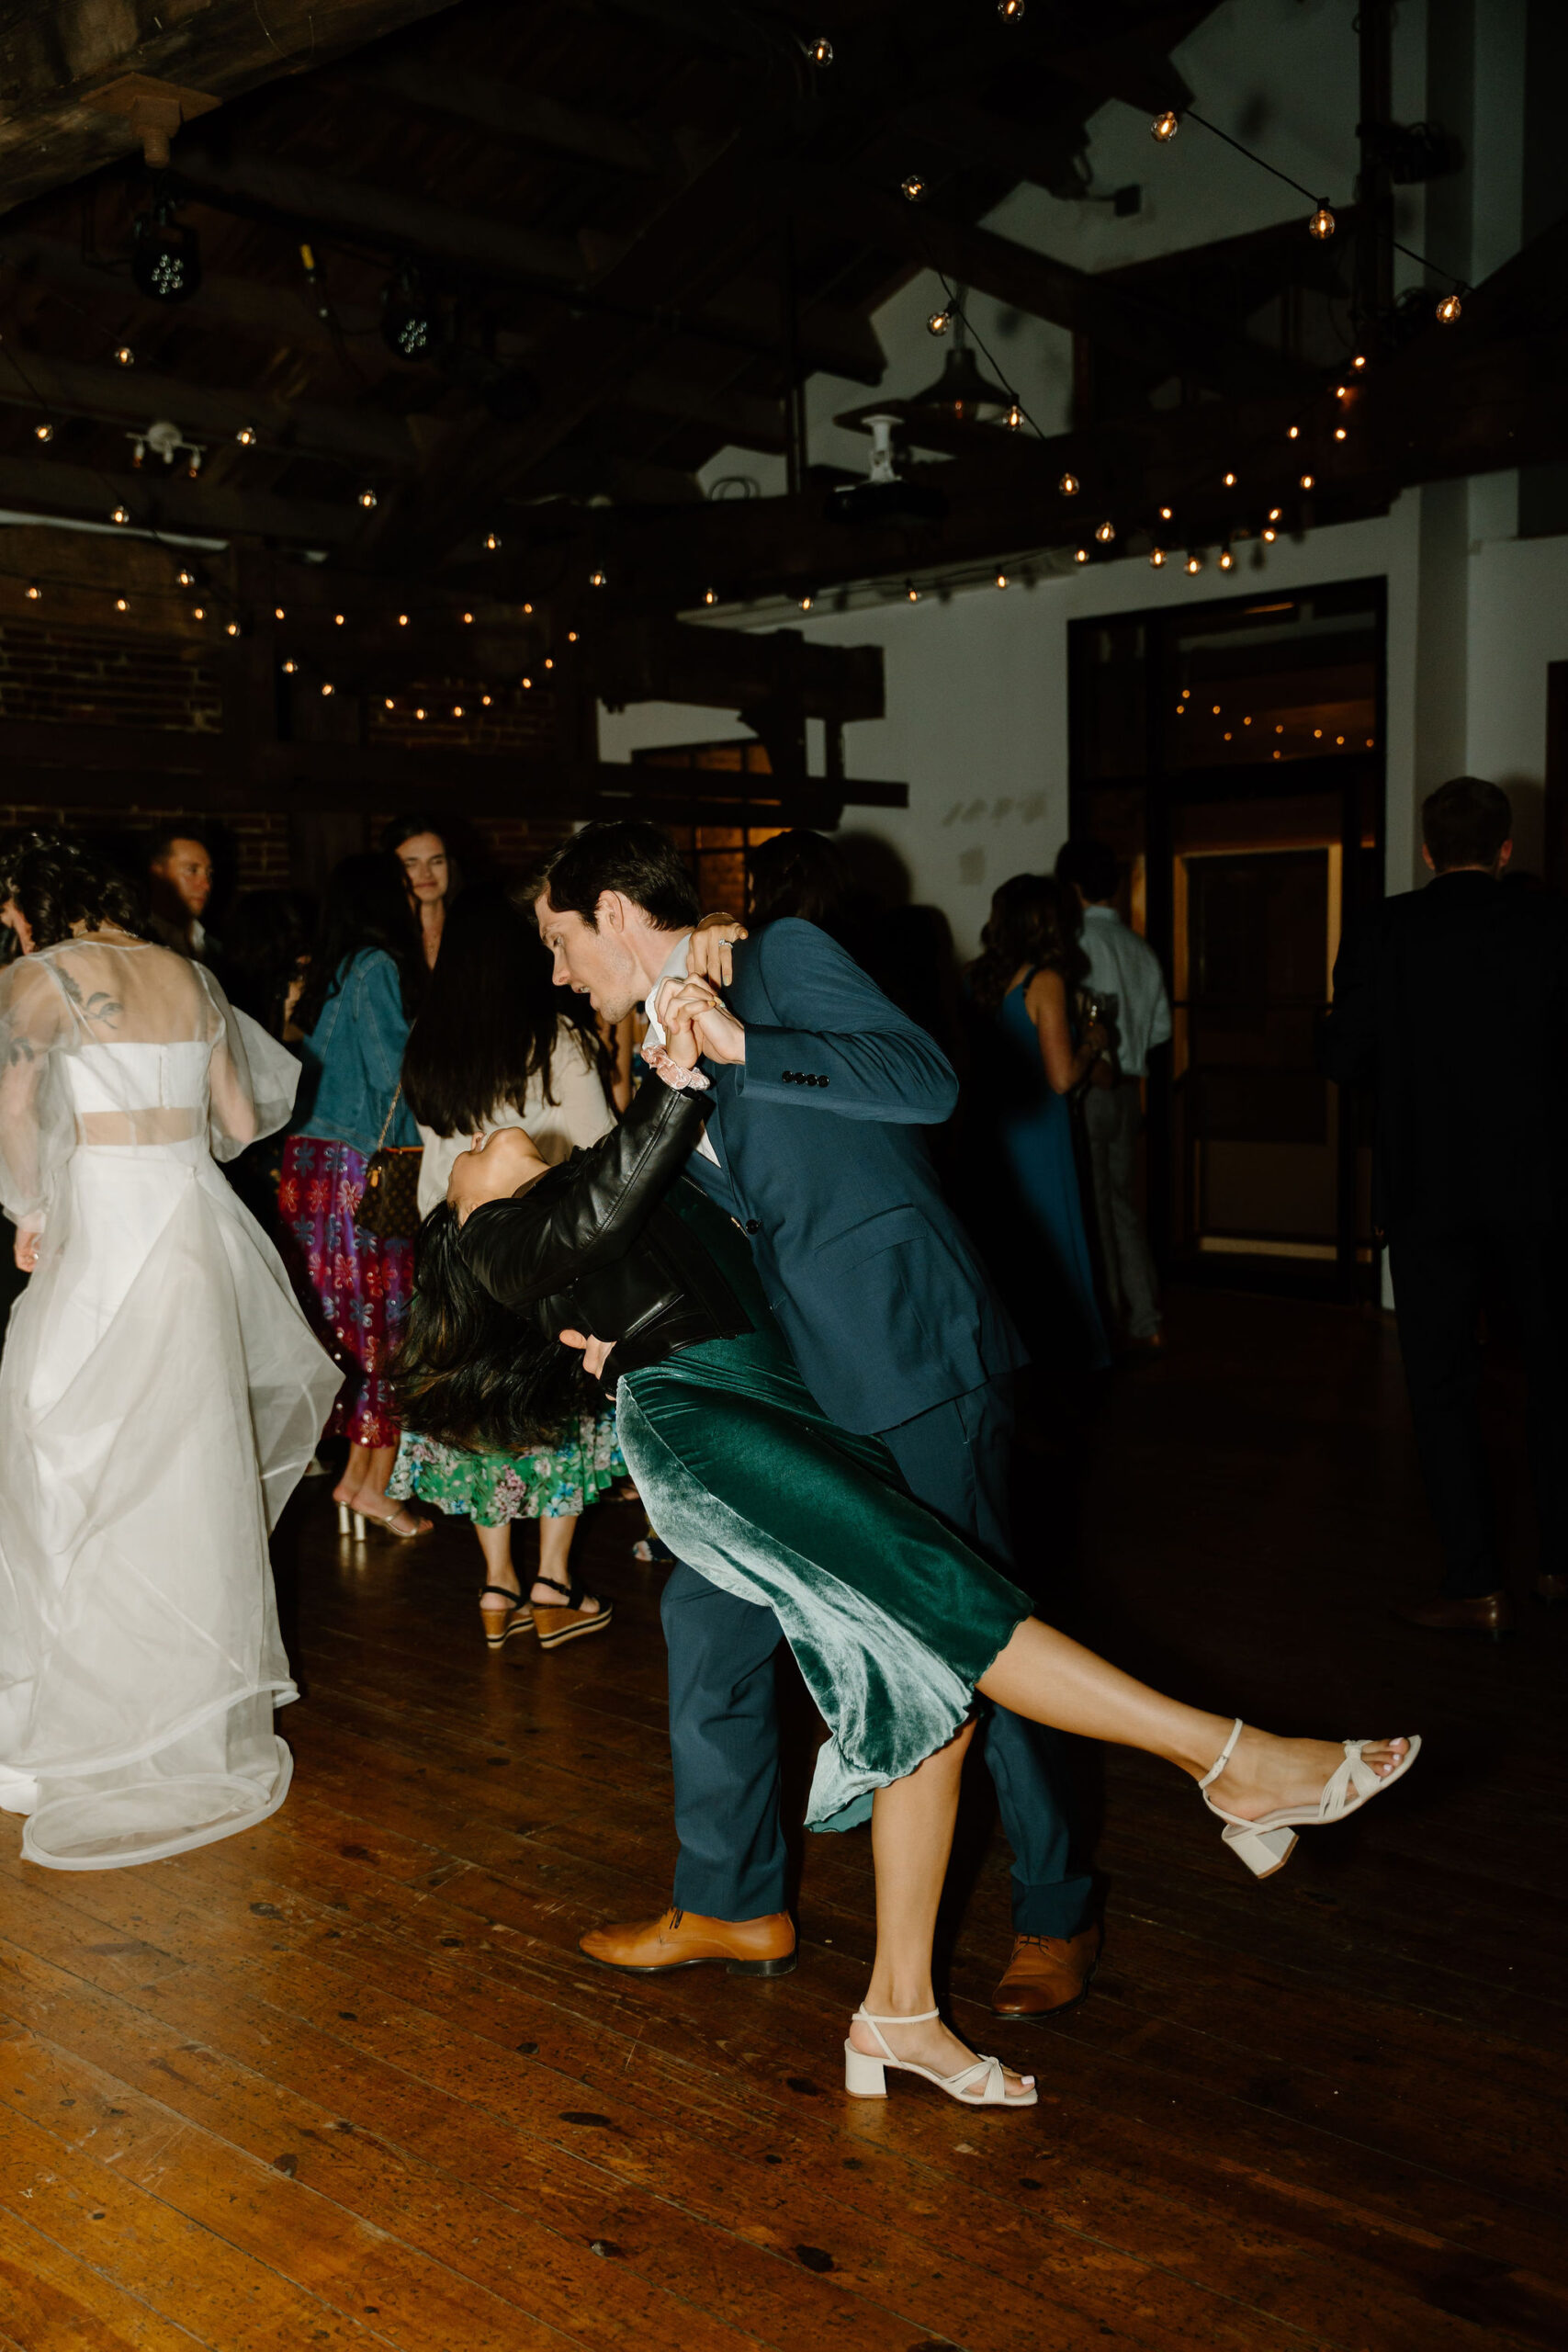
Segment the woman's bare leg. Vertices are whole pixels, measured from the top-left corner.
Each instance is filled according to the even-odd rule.
[[[512,1555],[512,1527],[508,1521],[494,1527],[482,1526],[475,1522],[474,1531],[483,1556],[486,1585],[509,1592],[520,1600],[521,1590]],[[481,1612],[488,1617],[492,1611],[498,1621],[505,1619],[509,1612],[505,1602],[487,1594],[480,1599]]]
[[[541,1607],[565,1607],[561,1592],[552,1589],[541,1580],[551,1577],[558,1586],[570,1587],[570,1556],[580,1520],[576,1514],[539,1518],[539,1578],[532,1589],[532,1600]],[[585,1614],[595,1614],[600,1604],[592,1595],[585,1595],[580,1605]]]
[[[972,1724],[908,1775],[876,1791],[873,1815],[873,1849],[875,1871],[877,1937],[873,1975],[863,2006],[872,2014],[886,2018],[919,2016],[935,2007],[931,1971],[932,1941],[942,1888],[950,1857],[963,1762],[973,1734]],[[974,2053],[938,2019],[916,2026],[881,2029],[888,2045],[898,2055],[946,2074],[955,2074],[973,2062]],[[877,2041],[866,2027],[854,2023],[850,2031],[854,2047],[875,2053]],[[1009,2075],[1010,2092],[1023,2086],[1020,2077]]]
[[[983,1694],[1013,1713],[1083,1736],[1129,1746],[1163,1758],[1198,1780],[1210,1770],[1230,1736],[1232,1720],[1190,1707],[1157,1693],[1036,1618],[1024,1620],[977,1686]],[[1340,1743],[1280,1739],[1249,1727],[1244,1731],[1215,1793],[1227,1810],[1250,1820],[1278,1808],[1315,1803],[1321,1788],[1344,1758]],[[1399,1738],[1367,1745],[1366,1761],[1382,1775],[1396,1766],[1408,1743]]]

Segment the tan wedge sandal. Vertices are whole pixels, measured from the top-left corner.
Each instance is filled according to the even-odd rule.
[[[1341,1821],[1392,1787],[1414,1763],[1422,1745],[1419,1736],[1409,1736],[1405,1756],[1386,1774],[1380,1774],[1363,1759],[1367,1739],[1347,1739],[1343,1743],[1345,1760],[1324,1785],[1316,1805],[1280,1809],[1249,1822],[1228,1812],[1205,1793],[1228,1765],[1245,1724],[1237,1717],[1219,1758],[1198,1783],[1209,1811],[1226,1824],[1222,1839],[1258,1878],[1271,1875],[1284,1865],[1295,1845],[1297,1828]]]

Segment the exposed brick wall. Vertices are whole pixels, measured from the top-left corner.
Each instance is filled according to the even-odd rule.
[[[555,746],[557,720],[555,693],[536,684],[531,688],[487,686],[468,680],[416,681],[401,695],[371,704],[367,713],[367,739],[376,745],[395,745],[419,750],[446,747],[491,753],[547,754]]]
[[[97,839],[122,865],[140,874],[144,846],[152,834],[185,820],[194,831],[215,842],[222,873],[237,890],[287,885],[291,879],[291,846],[288,817],[276,812],[247,812],[215,820],[193,815],[179,806],[130,816],[122,809],[53,807],[39,804],[0,804],[0,835],[17,830],[73,832]]]
[[[44,723],[139,727],[190,732],[218,731],[221,725],[221,696],[218,676],[201,661],[199,649],[175,639],[8,619],[0,620],[0,718]]]

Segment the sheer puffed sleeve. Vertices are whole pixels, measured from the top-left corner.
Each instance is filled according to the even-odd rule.
[[[215,1043],[209,1069],[209,1147],[216,1160],[232,1160],[253,1142],[285,1126],[292,1113],[302,1068],[299,1060],[247,1013],[231,1005],[219,983],[204,966],[192,965],[209,1001],[215,1023]]]
[[[60,986],[52,972],[42,963],[24,957],[0,972],[0,1204],[15,1224],[40,1225],[59,1171],[74,1147],[74,1118],[58,1065],[62,1051],[73,1035]]]

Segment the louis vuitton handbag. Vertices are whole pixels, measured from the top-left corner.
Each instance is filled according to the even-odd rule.
[[[365,1187],[354,1213],[354,1224],[360,1232],[381,1240],[413,1238],[420,1224],[417,1192],[423,1147],[388,1147],[385,1141],[401,1096],[400,1081],[390,1103],[376,1149],[368,1163]]]

